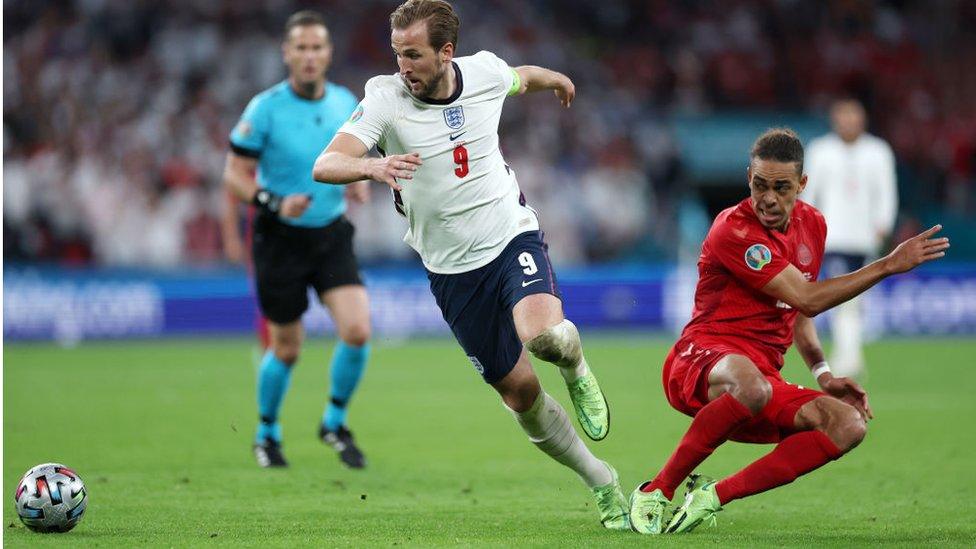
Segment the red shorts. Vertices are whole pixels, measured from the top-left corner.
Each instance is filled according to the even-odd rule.
[[[666,397],[673,408],[692,417],[708,403],[708,375],[712,367],[723,357],[730,354],[744,355],[752,360],[767,379],[772,388],[772,396],[767,405],[748,423],[733,433],[729,438],[734,441],[756,443],[775,443],[797,431],[794,424],[796,413],[807,402],[826,395],[821,392],[786,382],[776,367],[762,353],[752,352],[744,346],[732,344],[727,341],[699,336],[680,338],[666,358],[663,370],[663,381]]]

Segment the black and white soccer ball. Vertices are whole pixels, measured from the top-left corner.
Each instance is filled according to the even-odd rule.
[[[24,474],[17,487],[15,497],[17,513],[22,522],[30,529],[37,532],[65,532],[71,530],[83,517],[87,504],[87,492],[79,475],[66,466],[56,463],[45,463],[34,467]]]

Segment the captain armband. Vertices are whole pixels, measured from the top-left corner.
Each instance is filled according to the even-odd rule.
[[[512,85],[508,91],[507,96],[517,95],[521,89],[522,84],[520,75],[518,73],[514,68],[510,68],[513,76],[513,81]]]

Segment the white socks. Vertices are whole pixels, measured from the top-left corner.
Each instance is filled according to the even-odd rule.
[[[568,384],[585,375],[590,371],[584,357],[575,368],[569,368],[559,367],[558,369],[567,384]]]
[[[537,358],[557,365],[567,384],[587,374],[589,370],[582,352],[582,348],[578,330],[571,321],[565,319],[559,323],[547,329],[536,337],[526,343],[525,347]]]
[[[520,413],[510,410],[531,441],[541,450],[549,455],[555,460],[576,472],[587,486],[591,488],[608,484],[612,481],[612,476],[606,463],[596,458],[585,445],[572,426],[566,413],[560,404],[542,390],[530,410]]]

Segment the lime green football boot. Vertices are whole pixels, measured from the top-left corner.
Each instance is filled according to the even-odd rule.
[[[715,481],[714,478],[697,473],[692,473],[685,482],[685,496],[707,483]]]
[[[622,492],[616,470],[608,463],[604,462],[612,475],[612,481],[605,485],[596,487],[591,489],[596,500],[597,509],[599,510],[601,523],[605,528],[613,530],[630,530],[630,525],[627,501]]]
[[[579,422],[585,434],[591,439],[595,441],[603,440],[608,435],[610,416],[607,401],[592,371],[566,384]]]
[[[630,495],[630,509],[629,513],[631,528],[636,532],[642,534],[657,535],[663,532],[666,521],[665,516],[670,502],[659,488],[651,492],[642,492],[639,487]]]
[[[696,478],[694,474],[688,484],[688,488],[693,488],[687,493],[683,504],[675,513],[666,529],[666,533],[688,533],[704,522],[708,522],[710,526],[714,526],[716,522],[715,515],[723,509],[715,490],[716,481],[710,479],[700,483],[702,477]]]

